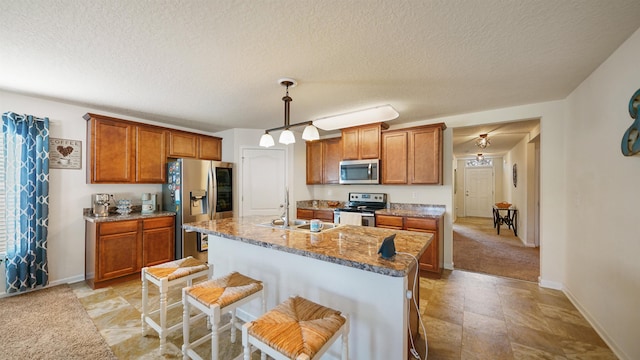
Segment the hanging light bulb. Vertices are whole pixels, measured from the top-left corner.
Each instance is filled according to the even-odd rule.
[[[279,143],[287,145],[295,143],[295,137],[293,133],[293,132],[288,129],[285,129],[281,134],[279,138]]]
[[[320,139],[318,129],[313,125],[307,125],[304,130],[302,135],[302,139],[309,141],[316,140]]]
[[[260,139],[259,146],[267,148],[275,145],[273,137],[267,132],[264,132],[266,133],[262,135]]]

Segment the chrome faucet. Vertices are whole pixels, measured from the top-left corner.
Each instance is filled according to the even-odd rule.
[[[283,209],[283,214],[282,212],[281,218],[283,222],[283,227],[287,228],[289,225],[289,200],[288,187],[285,187],[285,200],[284,205],[281,206],[285,209]]]

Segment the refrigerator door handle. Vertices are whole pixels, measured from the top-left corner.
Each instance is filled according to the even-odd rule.
[[[209,206],[208,215],[210,220],[214,219],[217,211],[216,210],[217,189],[216,182],[215,167],[211,163],[209,170],[208,178],[209,187],[208,192],[209,190]]]

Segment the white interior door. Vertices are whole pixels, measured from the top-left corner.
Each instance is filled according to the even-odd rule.
[[[242,168],[241,181],[242,185],[241,194],[241,216],[262,215],[280,215],[282,211],[280,205],[284,203],[284,198],[286,179],[286,151],[283,149],[261,149],[247,148],[242,150]]]
[[[479,167],[477,168],[465,168],[465,210],[466,216],[481,217],[492,217],[493,195],[494,177],[492,167]]]

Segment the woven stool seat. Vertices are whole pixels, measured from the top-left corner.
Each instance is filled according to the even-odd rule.
[[[183,338],[183,345],[182,350],[184,359],[204,359],[194,349],[210,339],[211,343],[211,360],[218,360],[219,334],[230,328],[231,342],[235,342],[236,336],[236,331],[240,326],[236,320],[236,310],[241,306],[255,299],[261,299],[261,314],[266,311],[263,283],[235,271],[222,277],[208,280],[190,287],[183,289]],[[185,320],[189,318],[191,309],[196,310],[206,315],[211,325],[211,332],[194,341],[190,340],[190,324]],[[224,325],[220,325],[222,313],[231,313],[231,321]]]
[[[236,272],[233,272],[223,277],[209,280],[193,286],[185,291],[192,297],[205,306],[209,306],[216,304],[222,308],[243,298],[262,290],[263,286],[261,282]]]
[[[346,338],[348,331],[348,320],[339,311],[323,306],[301,297],[296,296],[286,300],[256,320],[246,324],[243,330],[243,341],[251,339],[243,345],[250,343],[256,346],[256,340],[289,359],[315,359],[317,355],[321,355],[341,333],[343,337],[343,358],[347,358]],[[258,346],[262,351],[267,349]]]
[[[205,263],[190,256],[185,258],[172,261],[146,268],[147,273],[157,279],[166,278],[170,281],[196,273],[203,271],[208,270],[209,266]]]

